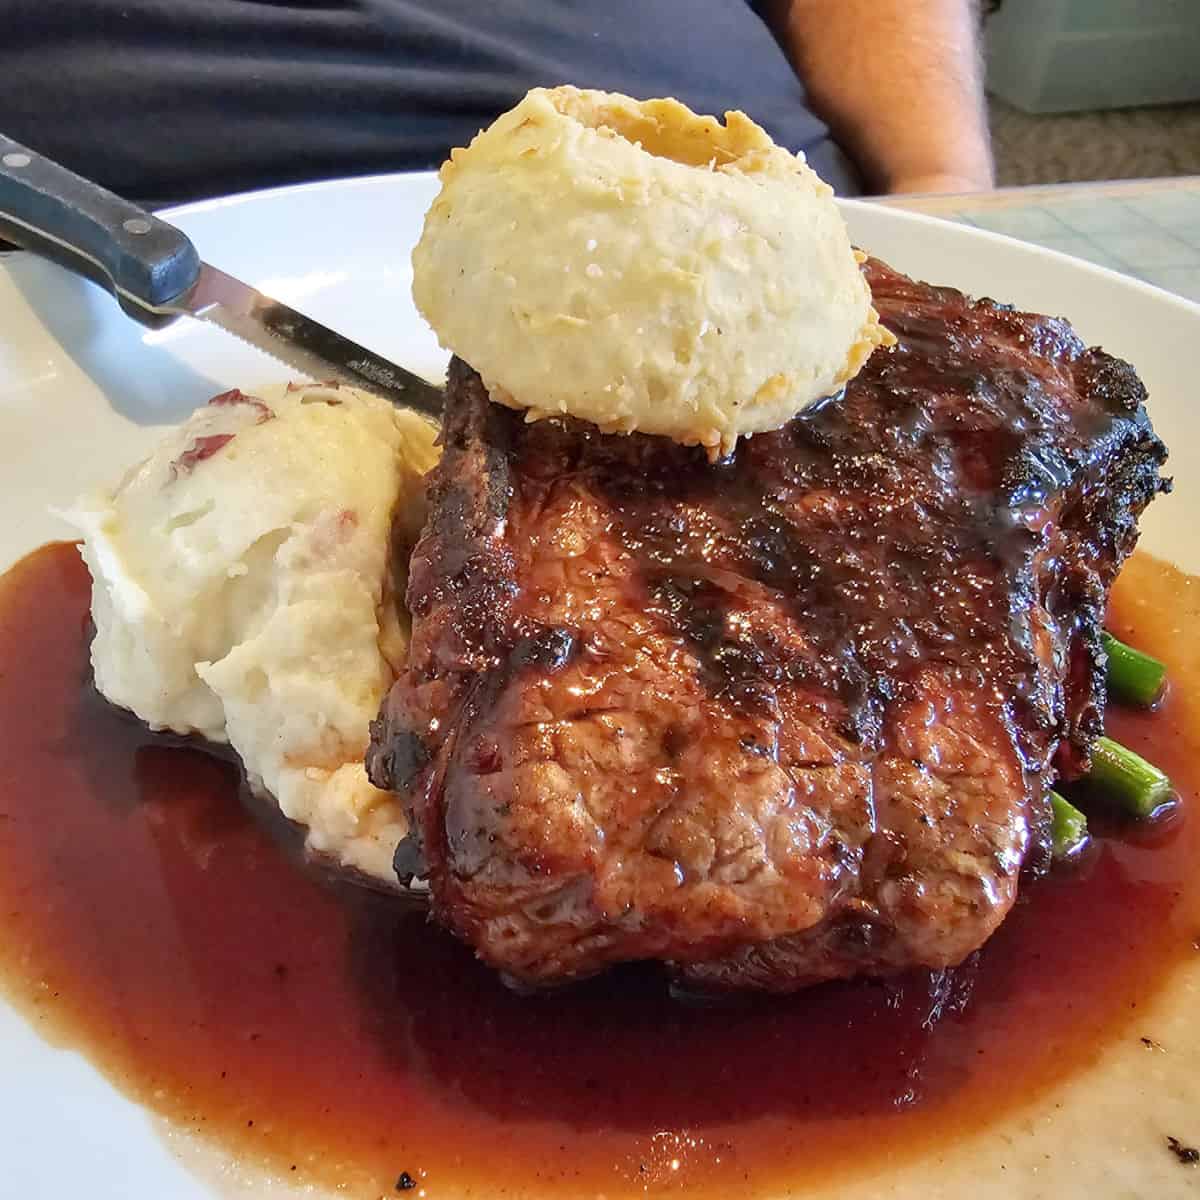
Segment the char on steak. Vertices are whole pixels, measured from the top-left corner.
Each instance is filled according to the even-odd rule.
[[[1083,769],[1105,705],[1100,627],[1109,585],[1137,539],[1137,515],[1160,489],[1165,451],[1146,418],[1143,388],[1129,365],[1085,346],[1066,323],[915,282],[874,261],[865,267],[881,317],[900,342],[874,355],[856,380],[779,431],[753,437],[714,465],[700,451],[651,436],[608,436],[568,419],[525,424],[520,414],[490,403],[478,375],[458,360],[450,368],[441,462],[431,478],[429,520],[412,560],[408,596],[414,624],[410,660],[372,728],[370,778],[404,796],[414,831],[397,852],[397,873],[427,877],[435,916],[512,980],[537,987],[585,976],[622,960],[662,959],[687,987],[791,990],[825,979],[957,963],[991,936],[1014,902],[1022,867],[1045,862],[1050,782]]]

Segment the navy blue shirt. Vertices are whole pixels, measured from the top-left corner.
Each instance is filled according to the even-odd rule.
[[[806,104],[805,90],[773,36],[749,0],[0,0],[0,125],[6,133],[137,200],[164,203],[290,182],[376,172],[432,168],[533,87],[567,82],[644,97],[672,95],[700,112],[746,111],[786,147],[804,151],[815,168],[843,194],[857,191],[855,173]]]

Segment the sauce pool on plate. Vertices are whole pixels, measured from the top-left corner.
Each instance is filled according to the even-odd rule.
[[[795,996],[700,1005],[672,999],[654,969],[626,969],[552,995],[518,997],[415,909],[315,872],[248,813],[233,763],[153,735],[96,696],[87,673],[89,578],[72,544],[37,550],[0,578],[0,985],[42,1033],[85,1054],[121,1091],[231,1153],[287,1176],[370,1197],[412,1187],[412,1194],[625,1194],[674,1190],[739,1196],[837,1180],[976,1129],[1088,1064],[1111,1038],[1137,1035],[1136,1011],[1187,954],[1200,927],[1200,824],[1190,812],[1196,774],[1200,656],[1171,635],[1200,616],[1200,583],[1142,554],[1131,559],[1113,595],[1112,631],[1169,661],[1173,688],[1156,714],[1110,709],[1108,731],[1169,771],[1184,800],[1171,822],[1143,830],[1092,821],[1098,843],[1077,867],[1025,888],[1014,912],[984,949],[957,970],[819,987]]]

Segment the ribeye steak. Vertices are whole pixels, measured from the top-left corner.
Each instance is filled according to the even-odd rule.
[[[414,832],[396,854],[399,874],[427,876],[436,917],[514,981],[537,986],[585,976],[620,960],[661,959],[690,987],[792,989],[825,979],[958,962],[988,939],[1013,904],[1022,868],[1045,860],[1050,781],[1083,767],[1105,703],[1100,628],[1108,587],[1136,539],[1136,517],[1158,490],[1165,452],[1145,416],[1143,389],[1130,366],[1083,345],[1067,324],[914,282],[875,261],[866,266],[879,312],[900,343],[876,354],[845,391],[711,465],[702,451],[648,436],[608,436],[568,419],[525,424],[519,414],[489,402],[480,380],[462,361],[451,364],[441,462],[432,477],[430,518],[412,560],[408,596],[414,624],[410,661],[373,727],[370,776],[405,797]]]

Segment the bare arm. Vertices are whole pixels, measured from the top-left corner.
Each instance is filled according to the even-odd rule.
[[[984,103],[978,40],[978,6],[975,0],[774,0],[766,5],[766,16],[804,82],[814,109],[829,125],[836,139],[860,166],[870,189],[891,192],[979,190],[993,185],[994,177]]]

